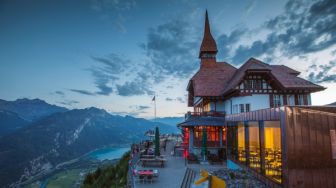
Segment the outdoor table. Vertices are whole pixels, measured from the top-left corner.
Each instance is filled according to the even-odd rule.
[[[155,155],[142,155],[141,158],[155,158]]]
[[[140,175],[152,175],[155,173],[153,171],[147,170],[139,170],[138,173]]]
[[[141,158],[140,161],[141,161],[143,166],[147,166],[145,165],[149,162],[160,162],[160,166],[163,167],[164,167],[164,164],[167,160],[163,158]]]

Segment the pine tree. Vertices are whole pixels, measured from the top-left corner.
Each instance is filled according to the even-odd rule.
[[[156,127],[155,132],[155,156],[160,156],[160,140],[159,129],[160,128]]]

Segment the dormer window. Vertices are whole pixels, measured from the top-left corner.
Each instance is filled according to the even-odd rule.
[[[247,89],[258,89],[256,90],[263,89],[267,89],[267,82],[266,84],[265,80],[251,79],[247,79],[249,80],[245,80],[244,83],[244,88]]]

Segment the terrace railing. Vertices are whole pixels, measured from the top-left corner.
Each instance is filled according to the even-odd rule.
[[[220,111],[209,111],[205,112],[187,112],[185,115],[185,119],[187,119],[193,116],[197,116],[210,117],[225,117],[225,114],[227,113]]]

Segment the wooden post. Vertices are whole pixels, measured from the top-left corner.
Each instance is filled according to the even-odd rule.
[[[270,94],[269,96],[270,104],[270,108],[273,108],[274,106],[273,94]]]
[[[249,132],[248,121],[244,121],[244,125],[245,139],[245,156],[246,160],[245,162],[248,167],[249,165],[249,152],[250,154],[249,149]]]
[[[283,105],[287,105],[288,103],[287,99],[287,95],[285,93],[283,96]]]
[[[259,135],[260,151],[260,162],[261,174],[265,175],[265,137],[264,130],[265,132],[264,127],[264,121],[259,121]]]

